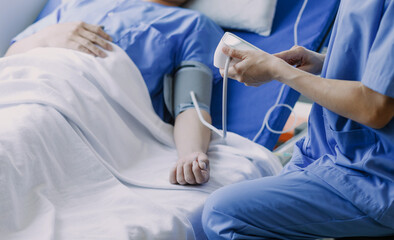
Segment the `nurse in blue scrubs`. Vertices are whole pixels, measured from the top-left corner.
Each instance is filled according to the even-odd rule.
[[[293,158],[280,175],[240,183],[225,187],[213,193],[206,203],[202,219],[205,231],[209,239],[313,239],[325,237],[380,236],[394,235],[394,36],[394,0],[342,0],[331,38],[327,54],[323,55],[298,47],[272,56],[262,51],[240,51],[228,48],[222,49],[226,54],[243,60],[229,69],[229,76],[247,85],[257,85],[275,79],[290,86],[315,102],[310,115],[308,132],[308,136],[296,143]]]
[[[123,49],[138,67],[146,83],[152,102],[153,108],[162,119],[169,122],[171,117],[164,104],[163,89],[163,76],[172,72],[185,61],[192,61],[201,63],[211,68],[215,80],[220,80],[220,73],[213,65],[213,57],[215,49],[224,31],[210,19],[198,12],[178,7],[188,0],[70,0],[61,5],[49,15],[32,25],[13,39],[13,43],[7,52],[6,56],[22,53],[37,47],[61,47],[81,51],[97,57],[106,57],[104,49],[111,50],[111,46],[107,41],[111,41]],[[174,127],[174,137],[178,155],[178,160],[170,172],[169,177],[170,182],[174,184],[201,184],[209,181],[209,160],[206,154],[210,140],[210,130],[200,123],[196,110],[188,105],[176,117]],[[209,106],[205,106],[202,112],[205,119],[210,123]]]

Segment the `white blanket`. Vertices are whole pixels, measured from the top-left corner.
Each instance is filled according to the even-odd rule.
[[[165,123],[155,114],[144,82],[138,69],[123,51],[114,45],[114,49],[105,60],[71,50],[52,48],[42,48],[33,50],[28,53],[0,59],[0,239],[171,239],[204,239],[200,219],[203,204],[209,193],[222,186],[232,183],[277,174],[281,168],[278,160],[266,149],[230,132],[226,143],[214,135],[208,154],[211,165],[211,178],[208,183],[201,186],[189,186],[171,185],[168,179],[170,168],[177,161],[171,125]]]

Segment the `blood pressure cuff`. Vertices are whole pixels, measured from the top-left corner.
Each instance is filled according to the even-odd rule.
[[[163,90],[165,103],[167,108],[174,118],[176,118],[178,114],[190,108],[194,108],[190,94],[191,90],[195,93],[200,109],[204,110],[210,113],[210,106],[212,90],[212,85],[213,77],[211,69],[202,63],[194,61],[183,61],[180,66],[176,68],[172,74],[167,74],[164,79],[164,85]]]

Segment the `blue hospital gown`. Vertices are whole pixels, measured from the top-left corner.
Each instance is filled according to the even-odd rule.
[[[197,61],[205,64],[213,71],[215,81],[221,80],[219,72],[213,65],[213,57],[215,49],[223,34],[223,30],[211,20],[198,12],[177,7],[170,7],[155,3],[138,0],[98,0],[74,0],[62,5],[49,15],[31,26],[17,36],[13,41],[18,41],[50,25],[67,22],[82,21],[92,24],[104,26],[104,30],[113,38],[113,42],[122,48],[130,57],[138,67],[146,83],[156,113],[167,122],[171,118],[165,107],[163,95],[163,76],[171,72],[183,61]]]

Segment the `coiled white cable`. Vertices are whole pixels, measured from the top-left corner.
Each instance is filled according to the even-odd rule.
[[[280,100],[283,94],[285,85],[283,84],[280,90],[280,92],[274,105],[270,107],[265,116],[261,127],[258,132],[253,139],[253,143],[259,138],[263,131],[265,127],[273,133],[278,134],[282,134],[291,131],[295,128],[297,120],[297,116],[293,109],[290,105],[286,104],[279,104]],[[199,106],[195,96],[195,94],[192,90],[190,93],[193,103],[196,108],[197,113],[200,121],[204,125],[219,135],[223,138],[226,138],[227,132],[227,95],[228,75],[228,71],[231,60],[231,57],[227,57],[225,65],[223,80],[223,90],[222,113],[222,126],[223,130],[222,132],[212,125],[205,121],[205,120],[202,116]],[[294,115],[294,121],[292,127],[287,130],[283,131],[278,131],[271,128],[268,123],[269,118],[272,113],[276,107],[285,107],[289,109]],[[309,0],[304,0],[303,4],[298,14],[296,21],[294,25],[294,45],[298,45],[298,26],[304,11]]]
[[[291,131],[295,128],[297,121],[297,116],[293,109],[290,105],[286,104],[279,104],[281,97],[282,97],[285,85],[283,84],[275,104],[267,111],[260,129],[253,139],[253,143],[254,141],[255,143],[262,133],[265,127],[267,127],[267,129],[273,133],[277,134],[281,134],[286,133]],[[274,110],[277,107],[285,107],[289,109],[294,116],[294,120],[293,124],[288,130],[282,131],[273,130],[269,125],[268,121],[271,114]],[[304,11],[308,2],[308,0],[304,0],[303,4],[299,12],[294,25],[294,30],[293,34],[294,40],[294,45],[298,45],[298,26]]]
[[[303,4],[299,12],[296,20],[294,26],[294,30],[293,34],[294,38],[294,45],[298,46],[298,26],[300,22],[302,15],[305,9],[308,2],[308,0],[304,0]]]
[[[263,131],[266,126],[267,128],[267,129],[273,133],[277,134],[281,134],[286,133],[293,130],[295,128],[297,120],[297,116],[293,109],[290,105],[286,104],[280,104],[279,102],[283,94],[284,89],[285,85],[283,84],[275,104],[274,105],[270,107],[265,116],[262,124],[260,129],[253,139],[253,142],[257,142],[255,141],[259,138]],[[275,109],[277,107],[287,107],[294,115],[294,121],[292,127],[287,130],[283,131],[278,131],[271,128],[268,123],[269,118],[271,114]]]

